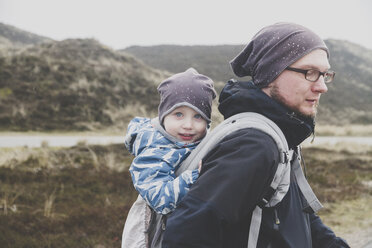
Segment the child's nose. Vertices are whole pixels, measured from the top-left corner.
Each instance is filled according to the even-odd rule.
[[[183,123],[183,126],[182,127],[186,129],[190,129],[192,126],[192,120],[188,118],[186,118]]]

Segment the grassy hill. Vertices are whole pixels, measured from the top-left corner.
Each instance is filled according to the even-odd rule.
[[[19,48],[30,45],[38,44],[46,42],[52,41],[52,39],[42,36],[37,35],[26,31],[24,31],[13,26],[2,23],[0,23],[0,55],[4,55],[8,54],[12,52],[17,48]]]
[[[329,91],[326,95],[322,97],[318,118],[318,122],[325,124],[332,124],[343,125],[352,123],[355,124],[372,124],[372,51],[347,41],[333,40],[326,41],[331,53],[331,61],[332,69],[336,71],[336,77],[334,83],[329,86]],[[229,79],[235,77],[231,70],[228,62],[232,59],[243,49],[244,45],[202,46],[187,46],[162,45],[146,47],[135,46],[122,50],[133,55],[152,67],[173,72],[179,72],[191,66],[208,75],[215,80],[224,82]]]
[[[163,73],[149,67],[131,56],[121,54],[105,46],[94,40],[72,40],[57,41],[38,44],[18,51],[9,56],[0,56],[0,129],[17,131],[36,130],[42,131],[55,130],[95,130],[125,123],[135,114],[150,115],[152,111],[156,110],[158,99],[155,85],[167,76]]]
[[[224,82],[235,77],[230,67],[228,62],[245,47],[242,45],[227,45],[205,46],[190,46],[168,45],[160,45],[158,46],[150,46],[146,47],[142,46],[135,46],[129,47],[121,51],[131,54],[140,59],[152,67],[173,72],[179,72],[191,67],[197,68],[202,73],[207,75],[215,80]]]
[[[336,75],[335,82],[329,86],[329,92],[321,99],[320,116],[325,120],[330,119],[332,123],[346,124],[350,123],[367,124],[372,124],[372,51],[363,47],[346,41],[332,40],[327,40],[327,44],[331,52],[331,56],[330,61],[332,69],[336,71]]]
[[[158,101],[156,85],[169,75],[192,67],[216,80],[216,90],[220,90],[228,79],[234,77],[228,63],[242,49],[244,45],[198,46],[173,46],[131,47],[122,51],[116,51],[92,39],[69,39],[62,41],[55,41],[0,23],[0,131],[81,131],[106,129],[115,131],[124,129],[129,119],[136,115],[147,116],[156,116]],[[329,87],[329,93],[322,98],[318,119],[320,123],[343,125],[348,124],[372,124],[372,55],[372,51],[346,41],[328,40],[327,43],[331,51],[331,62],[333,69],[337,72],[335,83]],[[221,118],[215,110],[213,120]]]

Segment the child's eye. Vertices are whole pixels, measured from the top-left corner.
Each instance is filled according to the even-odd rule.
[[[200,114],[196,114],[194,117],[194,118],[199,119],[203,118],[202,117]]]
[[[174,114],[178,117],[182,117],[183,115],[181,112],[177,112]]]

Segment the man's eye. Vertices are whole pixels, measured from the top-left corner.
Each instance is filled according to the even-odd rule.
[[[308,70],[307,75],[309,77],[316,77],[319,73],[319,71],[315,70]]]

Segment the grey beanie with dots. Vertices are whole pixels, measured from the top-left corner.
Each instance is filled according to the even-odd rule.
[[[160,123],[163,123],[164,117],[178,107],[183,106],[188,106],[198,112],[209,124],[210,122],[212,107],[212,102],[216,95],[213,81],[208,77],[199,73],[193,68],[189,68],[184,72],[173,75],[162,82],[157,88],[160,95],[160,102],[158,110]]]
[[[323,40],[316,34],[307,28],[297,24],[291,23],[276,23],[276,24],[268,26],[259,31],[252,39],[250,43],[230,62],[230,64],[235,74],[240,77],[247,76],[251,76],[254,84],[261,88],[265,87],[273,81],[286,68],[302,57],[317,49],[322,49],[326,51],[329,59],[329,51]]]

